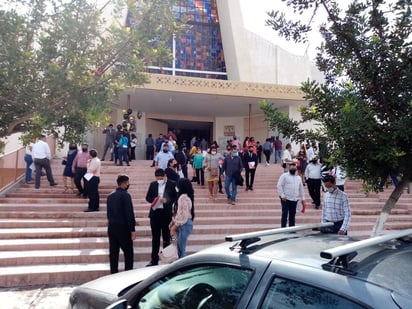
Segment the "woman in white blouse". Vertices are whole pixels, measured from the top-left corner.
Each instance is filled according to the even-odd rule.
[[[186,253],[187,240],[193,229],[194,211],[194,192],[191,181],[186,178],[180,178],[176,184],[176,191],[178,192],[178,196],[177,200],[174,205],[174,215],[172,221],[170,225],[170,233],[173,238],[176,238],[177,244],[178,254],[179,258],[184,257]]]
[[[88,208],[83,211],[88,212],[99,211],[99,191],[100,175],[101,163],[97,155],[97,151],[93,149],[89,151],[90,158],[87,163],[87,172],[84,177],[87,181],[86,191],[89,199]]]

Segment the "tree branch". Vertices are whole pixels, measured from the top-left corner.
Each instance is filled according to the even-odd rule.
[[[6,135],[10,135],[15,132],[14,131],[15,127],[16,127],[21,124],[32,119],[34,115],[34,113],[30,113],[32,114],[28,114],[20,118],[14,120],[7,126]]]

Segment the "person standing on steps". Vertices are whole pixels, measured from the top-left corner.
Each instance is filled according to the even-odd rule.
[[[46,141],[46,135],[42,134],[37,142],[33,146],[32,151],[32,155],[35,166],[36,171],[35,180],[35,188],[38,189],[40,188],[40,184],[41,172],[44,167],[46,173],[50,186],[56,186],[57,184],[54,179],[52,174],[51,165],[50,167],[51,153],[50,148]]]
[[[177,195],[176,190],[176,183],[171,180],[165,179],[165,170],[158,168],[154,173],[156,180],[150,183],[146,196],[146,201],[151,204],[149,214],[152,239],[152,243],[151,260],[146,266],[158,265],[159,259],[160,239],[162,236],[163,242],[163,248],[165,248],[170,244],[171,240],[169,225],[172,219],[172,207]]]
[[[258,165],[258,158],[256,154],[253,150],[254,150],[253,146],[249,144],[248,149],[248,150],[243,156],[243,164],[245,168],[246,187],[246,191],[251,190],[253,190],[253,187],[256,169]]]
[[[131,133],[130,146],[130,156],[129,161],[137,160],[136,159],[136,149],[138,142],[137,136],[133,133]]]
[[[297,167],[295,162],[289,163],[289,172],[283,173],[280,177],[277,184],[277,190],[281,203],[282,208],[281,223],[282,228],[286,227],[289,221],[289,227],[295,226],[295,220],[296,210],[298,199],[303,203],[305,198],[304,194],[304,190],[301,178],[297,173]]]
[[[87,170],[87,163],[89,159],[88,146],[88,145],[84,143],[81,147],[82,151],[77,153],[72,165],[72,171],[74,175],[74,182],[76,187],[78,191],[77,196],[82,196],[83,198],[87,198],[87,181],[82,177],[86,174]],[[82,184],[83,181],[83,186]]]
[[[125,163],[126,161],[127,166],[130,166],[129,161],[128,151],[129,141],[128,134],[124,131],[123,131],[119,140],[119,161],[118,166],[122,166],[124,161]]]
[[[276,136],[273,145],[274,159],[274,163],[276,164],[281,160],[282,150],[282,142],[279,138],[279,136]]]
[[[173,154],[169,151],[169,145],[166,143],[164,143],[162,147],[162,151],[158,152],[154,159],[155,163],[155,167],[158,168],[165,170],[168,166],[168,163],[170,159],[174,159],[174,158]]]
[[[203,165],[204,157],[200,148],[197,148],[196,153],[193,158],[193,166],[195,169],[196,176],[196,180],[198,185],[204,186],[204,169]]]
[[[152,160],[153,162],[155,151],[155,141],[153,138],[151,133],[149,133],[147,138],[145,139],[146,151],[146,160]]]
[[[325,186],[327,191],[324,196],[324,203],[322,208],[321,223],[329,222],[333,222],[334,226],[322,228],[321,231],[324,233],[332,233],[342,235],[347,235],[348,230],[351,222],[351,210],[349,204],[348,198],[346,193],[340,190],[336,185],[336,181],[335,177],[331,175],[328,175],[323,178],[324,187]]]
[[[101,163],[97,155],[97,151],[93,149],[89,151],[90,158],[87,163],[87,171],[84,177],[87,181],[87,195],[89,198],[88,207],[85,212],[99,211],[99,198],[100,200],[99,191],[100,175]]]
[[[28,146],[27,144],[25,148],[25,152],[24,161],[26,162],[25,177],[25,183],[27,184],[31,184],[33,183],[32,178],[32,171],[33,173],[32,167],[33,161],[32,152],[32,148],[33,146],[31,142]]]
[[[113,161],[113,153],[114,141],[116,136],[116,132],[113,126],[113,124],[109,124],[109,126],[103,130],[103,134],[106,134],[103,154],[101,161],[104,161],[107,151],[110,150],[110,161]]]
[[[172,221],[169,226],[170,230],[171,237],[176,236],[178,253],[179,258],[186,256],[186,248],[189,235],[192,233],[193,227],[193,221],[195,216],[194,207],[194,190],[191,181],[186,178],[181,178],[176,184],[177,197],[177,201],[174,205],[173,217]]]
[[[131,196],[128,192],[129,184],[129,177],[126,175],[119,175],[117,179],[117,189],[107,196],[107,211],[108,227],[109,249],[110,271],[112,274],[118,272],[119,251],[122,250],[124,255],[125,271],[133,269],[134,255],[133,242],[136,238],[136,233],[135,228],[136,224],[134,210]]]
[[[289,167],[291,163],[294,163],[296,167],[296,165],[297,159],[292,158],[292,148],[290,143],[288,143],[285,147],[285,149],[282,155],[282,166],[284,170],[285,174],[286,173],[289,171]]]
[[[265,166],[269,166],[270,164],[270,159],[272,151],[272,143],[271,143],[269,138],[268,137],[263,145],[263,152],[265,156]]]
[[[206,155],[203,163],[205,170],[205,176],[206,182],[208,186],[209,195],[209,199],[216,201],[217,197],[218,188],[219,174],[219,161],[224,160],[223,155],[217,152],[217,147],[214,145],[210,147],[210,152]]]
[[[74,175],[72,171],[72,168],[73,162],[76,156],[78,151],[76,143],[70,143],[69,148],[65,162],[65,166],[63,172],[63,182],[64,188],[63,193],[67,192],[70,188],[70,193],[74,193]],[[67,182],[69,181],[70,183]]]
[[[223,173],[222,178],[224,178],[225,184],[225,188],[227,199],[228,204],[234,205],[236,204],[237,190],[237,177],[241,177],[240,175],[243,168],[242,161],[239,155],[238,151],[237,146],[233,145],[231,150],[229,154],[224,158],[222,169]]]
[[[305,170],[305,176],[308,187],[309,194],[312,199],[316,209],[319,209],[321,204],[321,180],[322,176],[321,171],[321,165],[318,161],[318,157],[314,157],[307,166]]]

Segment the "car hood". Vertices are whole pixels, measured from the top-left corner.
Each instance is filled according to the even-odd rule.
[[[67,308],[78,309],[93,309],[104,308],[116,300],[127,291],[134,286],[168,265],[159,265],[155,266],[131,270],[101,277],[83,284],[73,290],[69,298],[69,304]]]
[[[100,291],[104,293],[111,294],[118,296],[124,289],[136,284],[144,280],[159,270],[163,268],[168,265],[158,265],[156,266],[146,267],[117,273],[115,274],[104,276],[88,282],[80,286],[82,288],[87,288],[87,289]]]

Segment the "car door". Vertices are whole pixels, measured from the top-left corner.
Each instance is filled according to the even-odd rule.
[[[394,303],[389,292],[375,285],[355,278],[351,276],[347,276],[330,272],[317,268],[291,263],[274,261],[270,266],[264,275],[248,307],[249,308],[259,308],[266,309],[279,308],[283,309],[292,308],[322,308],[326,309],[337,308],[397,308]]]
[[[232,308],[245,307],[251,297],[251,292],[254,291],[263,274],[268,263],[267,259],[261,263],[257,263],[258,267],[246,257],[238,257],[228,258],[216,257],[208,259],[203,257],[201,261],[180,263],[178,261],[174,266],[143,282],[130,291],[125,296],[128,300],[129,306],[136,309],[155,308]]]

